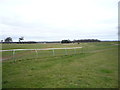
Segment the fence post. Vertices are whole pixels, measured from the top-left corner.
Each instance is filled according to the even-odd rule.
[[[37,58],[38,57],[38,53],[36,48],[35,50]]]
[[[84,53],[83,48],[82,49],[82,53]]]
[[[68,55],[67,50],[65,47],[65,54]]]
[[[53,50],[53,56],[55,56],[55,52],[53,48],[52,52]]]
[[[13,50],[13,60],[15,60],[15,50]]]
[[[81,53],[81,49],[79,49],[79,53]]]
[[[74,52],[76,55],[76,48],[74,48]]]

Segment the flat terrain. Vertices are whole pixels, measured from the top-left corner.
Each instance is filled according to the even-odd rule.
[[[50,48],[59,48],[72,47],[74,46],[75,47],[79,45],[75,44],[63,44],[57,43],[53,44],[55,43],[49,44],[41,44],[37,43],[39,44],[3,44],[2,46],[2,50],[15,49],[37,49]]]
[[[54,56],[51,50],[45,51],[38,51],[36,54],[34,50],[30,51],[16,51],[13,57],[13,52],[3,52],[3,58],[5,59],[2,64],[3,73],[3,80],[2,85],[3,83],[3,88],[117,88],[118,86],[118,47],[117,42],[99,42],[97,43],[92,43],[70,44],[65,45],[59,44],[3,44],[3,48],[4,50],[11,49],[34,49],[51,48],[55,48],[76,47],[82,47],[82,48],[74,50],[67,50],[67,55],[65,50],[55,50],[55,54]]]

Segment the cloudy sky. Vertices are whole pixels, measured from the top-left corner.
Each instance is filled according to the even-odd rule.
[[[7,37],[12,37],[14,41],[18,41],[18,38],[22,36],[24,37],[25,41],[56,41],[64,39],[71,39],[69,40],[78,39],[90,39],[111,40],[117,40],[118,38],[118,28],[117,30],[118,24],[118,1],[120,0],[0,0],[0,31],[1,35],[0,38],[1,40],[6,38]]]

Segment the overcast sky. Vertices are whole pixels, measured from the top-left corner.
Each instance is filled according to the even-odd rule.
[[[1,34],[0,38],[1,40],[6,38],[7,37],[12,37],[14,41],[18,41],[18,38],[22,36],[24,37],[25,41],[56,41],[64,39],[71,39],[69,40],[77,39],[90,39],[111,40],[117,40],[118,38],[118,1],[120,0],[0,0],[0,30]]]

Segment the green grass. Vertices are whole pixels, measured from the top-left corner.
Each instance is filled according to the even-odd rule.
[[[100,42],[94,44],[96,45],[93,44],[95,43],[89,43],[89,46],[88,43],[83,43],[77,44],[77,43],[69,45],[59,44],[61,43],[49,44],[38,44],[40,43],[36,44],[2,44],[2,50],[15,49],[35,49],[48,48],[59,48],[72,47],[76,47],[80,46],[84,47],[88,46],[86,47],[91,46],[92,47],[93,46],[101,46],[99,47],[105,46],[103,47],[107,46],[105,47],[111,46],[116,43],[119,43],[117,42],[105,42],[99,43]]]
[[[16,62],[12,59],[3,61],[3,88],[117,88],[118,86],[118,46],[114,44],[113,46],[114,42],[102,42],[100,43],[88,43],[76,44],[76,46],[82,46],[83,48],[78,50],[76,54],[71,54],[67,55],[63,54],[58,54],[65,52],[61,50],[56,51],[56,56],[54,56],[47,54],[52,51],[48,51],[40,52],[38,57],[34,56],[37,54],[31,52],[26,57],[26,54],[21,57],[21,56],[15,58]],[[58,47],[62,45],[59,45],[55,47]],[[21,52],[16,52],[19,53],[23,53]],[[51,43],[50,46],[52,46]],[[68,51],[71,52],[73,51]]]
[[[35,49],[48,48],[60,48],[63,47],[61,48],[70,47],[74,47],[79,45],[77,44],[66,45],[58,43],[52,44],[41,44],[37,43],[39,44],[2,44],[2,48],[3,50],[14,49]]]

